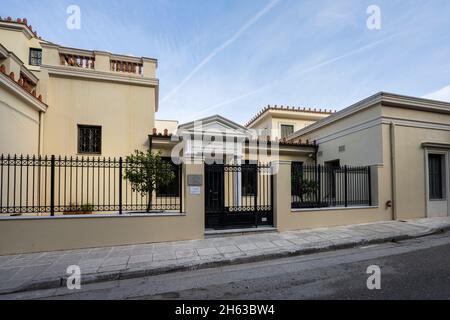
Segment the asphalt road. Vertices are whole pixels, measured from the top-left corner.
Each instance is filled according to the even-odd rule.
[[[2,299],[202,299],[382,299],[450,299],[450,233],[399,242],[289,258],[186,272],[181,272],[143,278],[82,285],[81,290],[69,290],[65,288],[21,293],[0,297]],[[369,265],[378,265],[381,271],[381,290],[369,290],[366,283],[369,276],[366,272]]]

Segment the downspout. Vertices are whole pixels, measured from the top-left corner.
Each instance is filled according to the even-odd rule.
[[[318,157],[319,145],[315,143],[317,142],[315,140],[314,142],[315,151],[314,156],[314,163],[316,167],[318,163]]]
[[[39,124],[38,143],[38,155],[42,155],[43,153],[43,138],[44,114],[41,110],[39,113]]]
[[[153,138],[150,134],[149,136],[149,150],[151,153],[152,149]]]
[[[396,191],[396,171],[395,150],[395,126],[394,122],[390,122],[390,153],[391,175],[391,179],[392,201],[392,220],[397,220],[397,212]]]

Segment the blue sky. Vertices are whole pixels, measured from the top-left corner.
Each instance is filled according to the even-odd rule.
[[[116,53],[153,57],[159,60],[158,75],[160,82],[160,110],[157,114],[158,119],[176,119],[184,122],[217,113],[243,124],[263,107],[269,104],[334,109],[338,110],[379,91],[386,91],[415,96],[450,100],[450,0],[371,1],[357,0],[302,1],[298,0],[176,0],[127,1],[0,0],[0,16],[25,17],[44,39],[66,46],[110,51]],[[66,29],[66,8],[73,3],[81,8],[81,30]],[[368,6],[374,4],[381,8],[381,30],[369,30],[366,25]]]

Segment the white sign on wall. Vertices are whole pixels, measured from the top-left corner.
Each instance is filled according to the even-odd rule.
[[[190,191],[190,194],[193,195],[200,195],[200,187],[198,186],[191,186],[189,187]]]

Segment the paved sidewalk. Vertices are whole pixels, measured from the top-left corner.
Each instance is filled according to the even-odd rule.
[[[418,237],[450,229],[450,217],[442,218],[411,220],[405,222],[393,221],[300,231],[262,233],[236,236],[224,236],[190,241],[98,248],[4,256],[0,256],[0,294],[37,289],[46,289],[64,286],[67,275],[66,270],[69,265],[80,265],[82,276],[82,283],[87,283],[146,276],[173,271],[188,270],[261,260],[351,247],[368,244]]]

